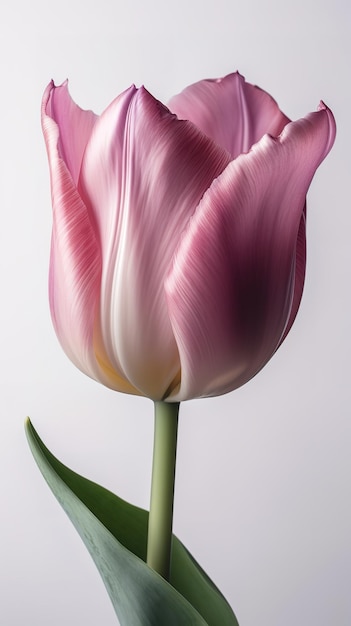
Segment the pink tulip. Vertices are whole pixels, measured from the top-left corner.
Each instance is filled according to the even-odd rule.
[[[50,165],[53,209],[53,228],[49,286],[51,311],[56,333],[68,357],[86,374],[115,390],[172,402],[198,397],[220,395],[245,384],[268,362],[291,328],[301,300],[305,269],[305,196],[316,169],[331,149],[335,136],[335,121],[326,105],[302,119],[291,123],[267,93],[247,83],[237,72],[219,80],[205,80],[191,86],[170,101],[171,112],[142,88],[130,87],[113,101],[100,117],[78,108],[69,96],[66,83],[57,88],[51,83],[45,91],[42,108],[42,122]]]

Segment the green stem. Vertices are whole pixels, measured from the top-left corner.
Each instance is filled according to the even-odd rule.
[[[166,403],[161,401],[155,403],[155,420],[154,445],[150,508],[148,534],[147,559],[147,564],[167,580],[169,579],[172,532],[175,470],[179,403]]]

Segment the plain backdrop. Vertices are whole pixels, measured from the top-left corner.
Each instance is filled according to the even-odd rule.
[[[39,116],[42,92],[51,78],[58,84],[69,77],[71,94],[80,105],[100,113],[118,93],[133,83],[144,85],[164,103],[187,85],[202,78],[219,77],[236,70],[272,94],[286,114],[294,120],[317,108],[322,98],[334,112],[339,130],[335,146],[316,174],[308,195],[308,257],[306,287],[299,315],[287,340],[264,370],[243,388],[224,397],[183,403],[181,410],[175,504],[174,530],[230,601],[242,626],[347,626],[351,623],[350,386],[350,86],[351,4],[346,0],[267,0],[162,0],[62,0],[55,2],[40,0],[6,0],[0,10],[1,93],[0,196],[1,218],[1,435],[0,442],[1,518],[0,551],[1,625],[6,626],[114,626],[117,622],[110,600],[84,545],[47,487],[30,454],[23,431],[23,420],[28,414],[49,448],[66,464],[139,506],[148,507],[153,435],[153,409],[151,401],[112,392],[78,372],[62,351],[52,328],[47,299],[47,281],[51,225],[51,210],[48,169]]]

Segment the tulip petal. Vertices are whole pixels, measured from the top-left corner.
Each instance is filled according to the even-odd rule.
[[[170,322],[164,289],[164,281],[181,234],[204,193],[229,162],[229,155],[201,133],[191,123],[180,121],[143,88],[131,87],[112,103],[96,123],[84,155],[79,183],[80,195],[91,208],[99,235],[102,260],[100,319],[102,343],[114,370],[120,373],[145,395],[154,399],[161,399],[179,378],[179,357]]]
[[[276,136],[280,134],[286,124],[290,121],[280,110],[274,99],[267,93],[258,87],[245,82],[245,78],[237,72],[220,79],[200,81],[188,87],[184,91],[172,98],[168,105],[170,109],[180,118],[190,120],[208,136],[229,152],[234,159],[243,152],[248,152],[252,145],[260,140],[264,134],[268,133]]]
[[[201,202],[175,256],[174,264],[166,284],[170,316],[178,346],[181,364],[181,381],[179,389],[174,391],[169,400],[178,401],[195,397],[217,395],[230,391],[244,384],[260,370],[275,352],[295,314],[302,292],[304,257],[304,218],[305,196],[315,171],[332,146],[335,135],[335,123],[330,111],[323,104],[319,111],[286,126],[281,136],[276,138],[267,135],[246,154],[233,161],[212,185]]]
[[[86,111],[77,106],[71,98],[68,91],[68,82],[66,81],[61,86],[55,87],[53,83],[50,83],[44,95],[45,109],[45,114],[49,117],[54,120],[59,128],[59,135],[57,148],[60,156],[65,163],[72,177],[74,183],[77,184],[83,155],[97,117],[92,111]]]
[[[99,244],[87,209],[76,188],[69,165],[74,169],[79,167],[92,119],[88,113],[87,122],[78,123],[82,119],[80,111],[68,102],[69,98],[66,88],[56,88],[51,83],[44,94],[42,108],[42,125],[47,148],[50,167],[53,211],[53,227],[51,249],[49,284],[49,296],[51,313],[56,333],[65,352],[77,367],[90,376],[106,385],[131,393],[138,393],[129,383],[114,376],[112,386],[110,378],[100,367],[96,360],[94,349],[94,331],[96,312],[99,299],[101,268],[101,258]],[[69,139],[66,127],[65,112],[74,118],[77,134],[82,131],[81,140]]]

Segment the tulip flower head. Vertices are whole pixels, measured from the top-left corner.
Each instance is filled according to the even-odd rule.
[[[289,332],[300,304],[305,274],[305,240],[306,194],[315,171],[334,144],[335,124],[332,113],[324,104],[301,120],[291,123],[268,94],[247,82],[236,72],[220,80],[202,80],[171,99],[168,109],[143,88],[131,87],[118,96],[100,116],[79,108],[69,96],[67,85],[48,85],[43,98],[42,122],[50,166],[53,212],[53,226],[49,283],[50,305],[55,331],[66,354],[84,373],[115,390],[171,402],[226,393],[246,383],[267,363]]]

